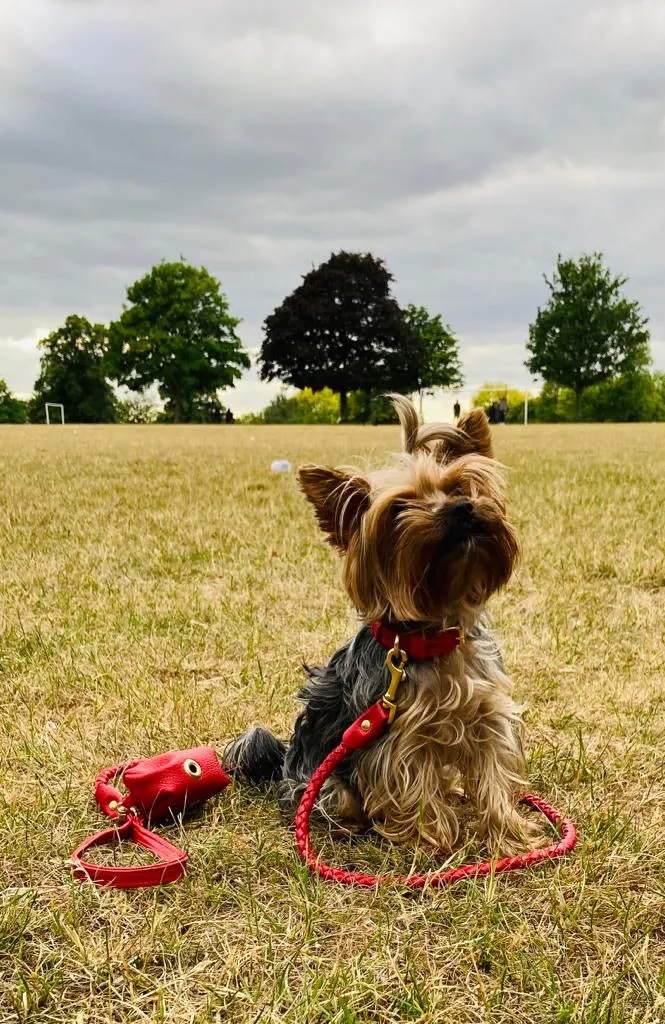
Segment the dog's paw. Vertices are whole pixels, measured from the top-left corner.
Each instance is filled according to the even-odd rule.
[[[486,845],[493,856],[515,856],[537,847],[547,844],[547,835],[541,824],[520,816],[517,811],[513,811],[508,817],[500,822],[490,822],[481,831]]]

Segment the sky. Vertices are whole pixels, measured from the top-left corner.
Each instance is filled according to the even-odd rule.
[[[119,315],[128,285],[158,261],[184,258],[219,277],[247,349],[258,350],[263,319],[299,284],[302,275],[340,249],[369,251],[385,260],[393,275],[395,297],[441,314],[459,338],[468,394],[488,379],[528,388],[532,383],[523,364],[529,323],[548,296],[542,274],[551,273],[558,257],[602,250],[612,270],[629,278],[625,293],[639,300],[650,320],[654,365],[665,370],[665,4],[660,0],[501,0],[234,0],[23,0],[0,9],[0,375],[17,394],[29,394],[39,369],[36,342],[74,312],[103,323]],[[238,413],[262,408],[277,390],[250,371],[224,400]],[[443,406],[441,398],[429,402],[426,412]]]

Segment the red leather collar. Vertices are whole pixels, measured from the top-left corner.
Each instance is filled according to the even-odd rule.
[[[446,655],[458,647],[463,645],[465,640],[463,627],[459,626],[440,631],[430,631],[407,623],[397,624],[376,620],[371,623],[372,634],[384,648],[391,649],[395,643],[395,639],[399,637],[399,646],[412,660],[426,660]]]

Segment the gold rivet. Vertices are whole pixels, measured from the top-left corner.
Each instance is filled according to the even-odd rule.
[[[114,800],[110,800],[108,806],[109,810],[114,811],[116,811],[118,807],[118,801]]]
[[[371,723],[369,720],[365,719],[360,723],[360,727],[362,731],[367,732],[371,727]]]

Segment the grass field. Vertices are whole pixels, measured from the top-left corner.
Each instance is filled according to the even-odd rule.
[[[492,609],[519,697],[528,704],[526,733],[531,786],[571,813],[581,829],[578,849],[563,862],[437,892],[354,891],[313,881],[303,869],[271,798],[237,786],[210,803],[200,816],[166,833],[191,853],[188,879],[159,891],[107,892],[72,882],[64,862],[76,844],[101,825],[90,794],[97,769],[121,760],[199,744],[217,746],[255,720],[286,732],[294,714],[301,659],[322,660],[350,633],[350,620],[333,555],[323,545],[293,478],[271,476],[265,469],[273,457],[334,462],[375,459],[398,444],[396,428],[289,428],[69,427],[0,428],[0,730],[0,1022],[279,1022],[293,1024],[418,1021],[565,1024],[665,1021],[665,427],[655,426],[505,428],[497,431],[498,454],[511,468],[510,503],[524,538],[523,568]],[[377,842],[325,850],[341,862],[408,867],[408,855]]]

